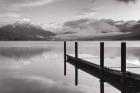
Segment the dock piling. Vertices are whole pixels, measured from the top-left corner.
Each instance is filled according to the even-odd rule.
[[[127,87],[126,82],[126,42],[122,42],[121,45],[121,75],[122,73],[121,78],[121,93],[126,93],[126,85]]]
[[[66,76],[66,41],[64,41],[64,76]]]
[[[100,45],[100,93],[104,93],[104,42],[101,42]]]
[[[77,65],[78,65],[76,61],[75,66],[75,84],[77,87],[78,83],[78,69]],[[77,60],[78,56],[78,42],[76,40],[75,45],[75,57]]]

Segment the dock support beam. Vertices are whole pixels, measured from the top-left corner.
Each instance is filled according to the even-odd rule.
[[[64,41],[64,76],[66,76],[66,41]]]
[[[78,83],[78,69],[77,65],[78,65],[76,61],[75,66],[75,84],[77,87]],[[78,42],[76,40],[75,45],[75,57],[77,60],[78,56]]]
[[[100,45],[100,77],[101,75],[100,80],[100,93],[104,93],[104,42],[101,42]]]
[[[121,45],[121,74],[122,72],[121,81],[121,93],[126,93],[127,92],[126,89],[126,42],[122,42]]]

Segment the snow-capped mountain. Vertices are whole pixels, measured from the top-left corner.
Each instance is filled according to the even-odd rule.
[[[39,26],[34,25],[30,23],[24,22],[15,22],[17,23],[9,24],[0,28],[0,40],[46,40],[50,39],[51,36],[55,36],[55,34],[49,31],[46,31],[44,30]]]

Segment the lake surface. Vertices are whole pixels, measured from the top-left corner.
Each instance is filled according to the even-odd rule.
[[[63,42],[46,42],[48,41],[38,42],[34,41],[34,42],[29,41],[23,42],[17,42],[11,41],[13,42],[0,42],[0,93],[99,93],[99,80],[92,76],[80,70],[79,71],[79,85],[78,87],[74,86],[74,68],[71,64],[67,64],[67,75],[66,78],[63,74],[63,65],[64,67],[63,61],[64,63],[63,56]],[[113,67],[120,67],[120,49],[121,42],[105,42],[105,65],[114,69]],[[99,48],[100,42],[79,42],[79,54],[84,56],[80,56],[85,58],[85,59],[98,64],[99,62]],[[128,42],[127,45],[127,66],[135,67],[139,67],[140,65],[139,61],[140,53],[140,43],[138,42]],[[105,83],[105,92],[108,93],[119,93],[121,92],[114,88],[110,85],[106,83]],[[74,54],[74,42],[68,42],[67,49],[67,53],[70,54]],[[136,73],[140,73],[138,69],[134,68],[127,68],[127,70]],[[88,58],[88,56],[91,56],[91,59]],[[116,69],[120,70],[120,68]]]

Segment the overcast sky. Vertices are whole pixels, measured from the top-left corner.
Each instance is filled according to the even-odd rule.
[[[116,20],[139,20],[140,18],[140,0],[0,0],[0,23],[5,23],[14,22],[18,20],[30,21],[37,24],[42,24],[54,22],[63,22],[63,21],[75,19],[80,18],[98,18],[96,19],[106,18]]]

